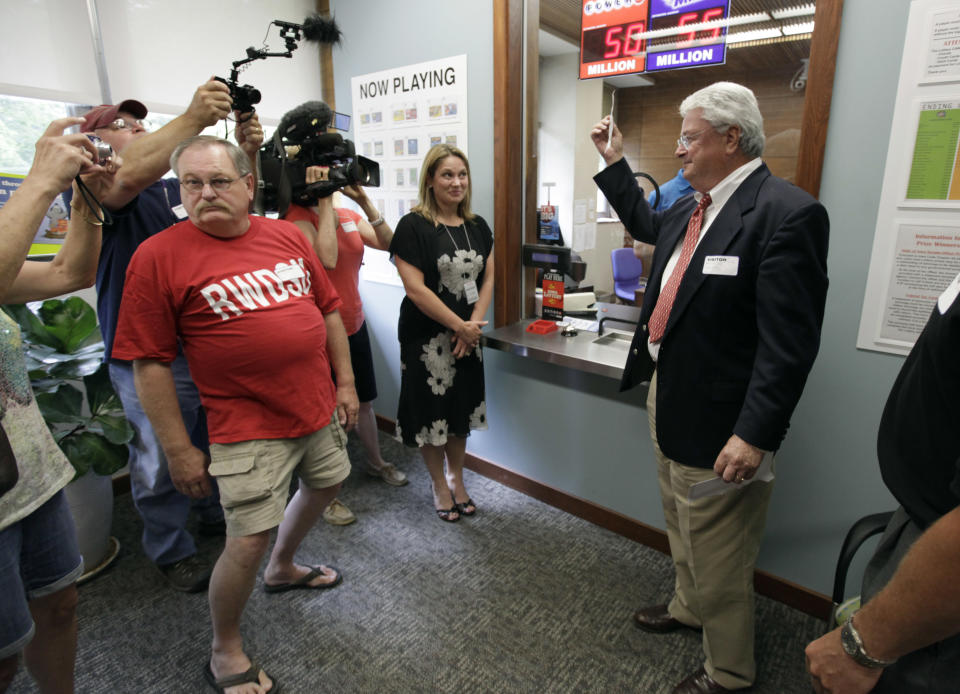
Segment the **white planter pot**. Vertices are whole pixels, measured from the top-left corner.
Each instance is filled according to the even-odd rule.
[[[110,535],[113,507],[113,494],[112,479],[107,476],[96,475],[91,472],[68,484],[64,491],[74,519],[79,548],[84,560],[85,572],[81,580],[89,577],[106,567],[116,555],[119,545]]]

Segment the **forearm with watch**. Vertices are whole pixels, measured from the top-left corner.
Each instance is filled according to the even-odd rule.
[[[841,631],[841,642],[846,653],[859,664],[872,668],[887,667],[901,656],[960,633],[960,556],[960,506],[931,525],[909,550],[887,586],[855,613]]]

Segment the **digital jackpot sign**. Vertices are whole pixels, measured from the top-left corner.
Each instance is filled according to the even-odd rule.
[[[580,78],[585,79],[623,74],[630,74],[644,71],[646,45],[637,37],[647,31],[649,0],[584,0],[581,25]]]
[[[649,25],[650,31],[673,29],[678,32],[671,37],[670,46],[658,51],[658,46],[650,46],[645,67],[648,72],[725,63],[726,27],[720,24],[702,30],[684,30],[685,27],[726,19],[729,12],[729,0],[651,0]]]
[[[693,26],[725,19],[729,16],[729,0],[584,0],[581,25],[580,78],[584,79],[725,63],[726,26],[719,23],[713,26]]]

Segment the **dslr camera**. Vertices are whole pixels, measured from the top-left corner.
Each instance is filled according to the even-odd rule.
[[[233,109],[242,114],[254,111],[254,105],[260,103],[261,99],[261,92],[250,84],[240,85],[234,75],[232,75],[230,80],[216,76],[214,79],[228,86],[230,96],[233,102]]]

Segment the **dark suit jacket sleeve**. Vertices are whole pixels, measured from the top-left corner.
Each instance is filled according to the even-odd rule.
[[[655,245],[659,230],[659,218],[652,211],[624,157],[594,176],[594,180],[604,195],[613,207],[627,231],[634,239]]]
[[[790,418],[803,390],[807,376],[818,352],[828,280],[826,263],[829,229],[827,213],[822,205],[811,198],[785,217],[769,239],[761,255],[756,284],[756,315],[758,335],[757,351],[747,392],[734,432],[747,442],[764,450],[777,450],[786,433]]]

